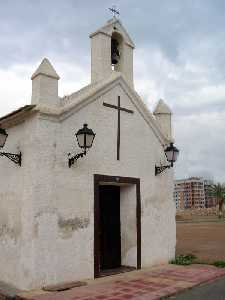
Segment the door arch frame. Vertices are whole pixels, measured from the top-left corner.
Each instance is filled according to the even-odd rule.
[[[94,174],[94,278],[98,278],[100,275],[100,239],[99,235],[100,213],[99,186],[103,184],[129,185],[136,185],[136,218],[137,240],[137,269],[141,269],[141,207],[140,184],[140,178],[127,177],[115,176],[111,176],[98,174]]]

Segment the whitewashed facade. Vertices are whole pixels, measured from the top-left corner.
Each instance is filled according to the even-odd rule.
[[[167,163],[163,148],[171,142],[171,111],[161,100],[154,114],[151,114],[133,87],[133,54],[134,44],[119,20],[113,18],[104,26],[91,35],[92,45],[92,81],[90,85],[73,94],[63,98],[58,98],[58,83],[59,77],[48,60],[44,59],[32,78],[32,100],[31,105],[0,119],[0,126],[6,129],[9,135],[4,150],[11,152],[22,151],[22,164],[21,168],[5,158],[0,158],[0,280],[26,290],[63,282],[94,278],[94,223],[95,217],[94,190],[94,174],[140,179],[141,222],[141,268],[164,263],[174,257],[176,240],[175,227],[175,205],[173,199],[173,170],[169,169],[155,177],[155,164]],[[121,261],[123,265],[137,266],[136,185],[123,183],[118,179],[118,183],[111,184],[120,186],[121,220]],[[85,157],[81,158],[70,169],[68,165],[68,152],[76,153],[80,152],[74,134],[85,122],[96,134],[93,146]],[[117,106],[118,95],[121,100],[121,106],[133,111],[132,115],[121,110],[120,160],[117,160],[117,111],[104,106],[103,101]],[[110,58],[111,52],[111,38],[115,33],[120,37],[121,59],[119,66],[112,70]]]

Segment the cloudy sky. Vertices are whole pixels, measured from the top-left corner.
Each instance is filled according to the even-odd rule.
[[[121,19],[136,44],[134,61],[135,87],[152,112],[158,99],[162,98],[167,102],[174,112],[174,134],[177,145],[181,151],[179,159],[176,165],[176,179],[191,176],[202,176],[225,182],[225,25],[225,0],[140,0],[116,0],[112,1],[104,0],[6,0],[0,0],[0,116],[20,106],[30,102],[31,90],[31,84],[30,77],[43,57],[48,57],[56,69],[61,78],[60,83],[60,96],[70,93],[89,83],[90,79],[90,47],[89,34],[106,22],[111,16],[107,8],[115,3],[119,8],[121,13]]]

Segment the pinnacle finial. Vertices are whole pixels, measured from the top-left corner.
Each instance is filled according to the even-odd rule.
[[[168,105],[161,99],[160,99],[157,104],[155,109],[153,113],[155,114],[153,115],[160,114],[172,114],[172,112]]]
[[[47,58],[44,58],[39,66],[32,76],[31,78],[32,80],[39,75],[43,75],[57,79],[57,80],[60,79],[60,78],[56,72],[54,68],[50,62]]]

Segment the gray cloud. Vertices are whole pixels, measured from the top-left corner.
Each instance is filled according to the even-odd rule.
[[[81,54],[83,50],[87,51],[88,41],[87,37],[91,30],[101,25],[111,15],[107,12],[107,8],[111,5],[111,1],[104,0],[92,1],[68,0],[64,1],[50,0],[46,1],[42,0],[8,0],[0,3],[0,34],[3,39],[1,43],[0,53],[5,53],[5,60],[11,62],[15,60],[27,61],[35,57],[42,56],[47,52],[53,52],[62,53],[69,58],[77,58],[76,54]],[[129,29],[137,45],[141,47],[154,46],[158,46],[171,60],[175,60],[179,58],[179,50],[182,46],[190,41],[196,40],[197,44],[202,37],[213,37],[218,34],[218,28],[222,29],[225,24],[224,16],[225,2],[221,1],[202,0],[194,1],[185,0],[181,1],[177,0],[157,2],[152,0],[139,2],[132,0],[125,0],[123,1],[115,1],[121,9],[122,20]]]

